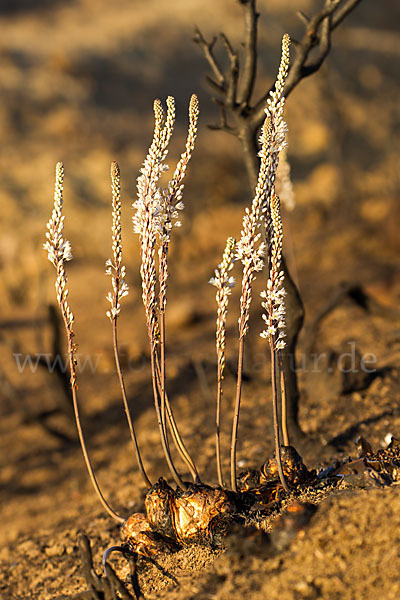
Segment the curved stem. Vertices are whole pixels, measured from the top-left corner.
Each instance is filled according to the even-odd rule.
[[[238,433],[239,417],[241,396],[244,350],[244,336],[241,335],[239,343],[238,369],[236,394],[234,414],[231,443],[231,486],[233,491],[237,493],[236,470],[236,454]]]
[[[194,482],[195,483],[200,483],[201,481],[196,467],[180,435],[169,401],[167,394],[166,397],[166,407],[169,427],[171,432],[173,436],[176,447],[182,458],[186,463],[189,469]]]
[[[165,386],[166,382],[165,377],[165,318],[164,301],[160,296],[159,316],[160,338],[160,363],[158,369],[159,373],[159,378],[157,378],[157,382],[159,382],[159,390],[161,401],[161,417],[164,434],[167,438],[166,425],[166,418],[165,395],[166,395]]]
[[[279,369],[280,373],[280,380],[281,402],[281,425],[282,429],[283,441],[284,446],[290,446],[290,441],[288,429],[287,401],[287,397],[286,382],[283,367],[282,354],[280,350],[278,352]]]
[[[156,357],[156,351],[152,342],[150,342],[151,360],[151,366],[153,389],[153,394],[157,418],[160,434],[163,451],[171,474],[175,482],[181,489],[185,490],[186,486],[178,473],[173,463],[169,447],[167,436],[163,426],[157,387],[157,373],[155,355]]]
[[[90,459],[88,454],[85,440],[80,420],[80,416],[76,390],[76,377],[74,357],[74,349],[72,339],[73,335],[63,313],[64,324],[67,332],[69,361],[71,376],[71,386],[74,412],[77,429],[80,443],[85,462],[89,475],[91,481],[100,501],[107,513],[119,523],[123,523],[125,519],[116,513],[110,506],[105,499],[101,491],[94,473]]]
[[[112,322],[113,340],[114,355],[116,367],[119,379],[124,408],[130,432],[131,437],[135,450],[138,466],[147,487],[150,488],[152,484],[147,475],[144,467],[138,443],[133,424],[127,399],[125,385],[121,367],[118,347],[117,330],[117,317],[115,317]]]
[[[218,482],[221,487],[225,487],[223,479],[221,458],[220,437],[220,426],[221,412],[222,388],[222,377],[220,361],[218,360],[217,388],[217,399],[216,422],[216,457],[218,476]]]
[[[179,432],[166,391],[165,392],[165,401],[166,415],[168,418],[168,424],[177,449],[181,457],[188,467],[194,482],[195,483],[200,483],[201,481],[196,466],[187,449]],[[157,355],[156,357],[157,383],[159,391],[161,388],[161,379],[160,367]]]
[[[275,352],[273,348],[273,341],[271,341],[271,365],[272,387],[273,418],[275,449],[275,453],[279,477],[283,487],[288,494],[290,491],[283,472],[281,457],[280,434],[279,427],[278,406],[277,397],[276,374],[276,359]]]

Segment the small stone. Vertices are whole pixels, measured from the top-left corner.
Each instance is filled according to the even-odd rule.
[[[55,544],[55,545],[47,547],[45,550],[45,554],[49,557],[61,556],[64,552],[66,547],[62,544]]]
[[[38,546],[31,540],[26,540],[26,541],[20,544],[19,546],[19,550],[28,558],[38,556],[40,552],[39,551]]]

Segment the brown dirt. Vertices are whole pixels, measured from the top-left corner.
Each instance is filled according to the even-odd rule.
[[[54,163],[62,158],[66,166],[65,206],[67,238],[71,240],[75,258],[69,270],[71,306],[76,314],[76,336],[82,356],[100,356],[95,374],[86,369],[78,382],[87,439],[100,482],[112,505],[125,515],[143,509],[144,488],[136,470],[113,370],[109,325],[104,315],[108,282],[102,273],[110,251],[109,164],[115,158],[121,164],[124,198],[124,247],[131,293],[126,300],[119,329],[128,387],[145,464],[152,479],[166,474],[153,413],[138,275],[137,240],[130,234],[130,209],[136,176],[150,136],[152,98],[173,94],[177,99],[178,125],[170,162],[182,148],[187,99],[192,91],[199,91],[201,110],[199,140],[185,190],[186,216],[172,248],[168,325],[168,389],[181,430],[205,480],[214,483],[214,292],[207,282],[220,258],[226,236],[239,234],[243,207],[249,196],[239,148],[232,140],[205,127],[217,117],[202,81],[206,68],[190,40],[194,22],[208,35],[224,29],[237,43],[241,35],[240,9],[230,0],[165,3],[159,0],[143,3],[78,0],[69,3],[17,1],[0,8],[1,147],[0,328],[1,360],[0,423],[0,596],[9,599],[50,599],[84,589],[76,543],[79,530],[91,537],[98,571],[103,550],[119,540],[118,528],[104,515],[88,482],[72,422],[61,412],[48,421],[74,440],[69,443],[56,438],[41,427],[36,415],[59,406],[63,396],[55,377],[44,370],[18,372],[13,354],[51,352],[51,331],[45,323],[47,303],[54,302],[53,274],[41,248],[51,206]],[[398,217],[400,149],[394,135],[399,122],[397,69],[398,37],[393,27],[400,13],[396,1],[387,2],[385,12],[366,0],[335,35],[333,52],[321,73],[300,85],[288,102],[289,150],[297,207],[285,216],[286,252],[306,305],[307,319],[299,344],[302,429],[322,442],[321,451],[308,450],[304,457],[309,467],[324,465],[348,454],[356,455],[352,440],[361,433],[378,449],[389,432],[400,437],[399,385],[400,327],[397,308],[400,295]],[[159,560],[175,581],[153,568],[143,568],[139,577],[147,598],[208,598],[353,599],[398,598],[400,593],[400,501],[397,487],[336,493],[320,504],[308,527],[281,553],[270,554],[258,537],[239,532],[227,540],[228,549],[217,556],[202,548],[190,548]],[[271,452],[269,373],[264,344],[258,336],[261,310],[256,299],[263,285],[261,276],[255,287],[240,430],[239,461],[243,467],[258,467]],[[282,31],[299,32],[292,3],[275,1],[261,7],[262,81],[273,81]],[[234,293],[229,324],[228,354],[223,431],[224,468],[227,472],[236,344],[237,297]],[[357,380],[347,394],[336,362],[354,343],[359,355],[375,354],[377,371],[371,380]],[[343,282],[360,285],[378,307],[368,312],[347,298],[323,320],[316,333],[311,324]],[[314,2],[302,0],[295,8],[311,12]],[[310,354],[323,354],[316,373]]]

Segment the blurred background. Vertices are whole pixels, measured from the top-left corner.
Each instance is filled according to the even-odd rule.
[[[124,458],[129,435],[120,433],[123,423],[112,359],[110,324],[105,316],[109,278],[104,277],[104,262],[111,254],[110,163],[116,159],[121,167],[124,259],[130,292],[124,303],[120,324],[120,341],[130,394],[136,398],[135,413],[151,473],[159,475],[158,450],[148,377],[146,333],[142,315],[137,237],[132,233],[131,220],[137,175],[153,133],[152,100],[174,95],[177,107],[177,123],[168,159],[172,169],[184,147],[189,97],[195,91],[200,99],[200,132],[185,184],[183,224],[172,243],[168,322],[170,392],[194,452],[201,447],[201,463],[211,479],[215,478],[213,461],[214,291],[207,283],[220,259],[227,235],[239,235],[243,208],[252,199],[239,143],[227,134],[206,128],[219,119],[205,81],[209,68],[192,38],[197,25],[208,40],[223,30],[237,48],[243,37],[242,8],[233,0],[150,0],[143,2],[128,0],[1,0],[0,5],[0,399],[0,488],[5,529],[1,541],[9,543],[37,527],[53,525],[89,501],[88,513],[98,501],[88,491],[69,411],[65,382],[39,364],[21,370],[15,357],[51,352],[57,344],[51,306],[54,302],[54,272],[42,248],[46,225],[52,208],[55,164],[62,159],[65,166],[65,237],[71,241],[74,259],[68,266],[71,307],[76,317],[75,332],[80,354],[95,361],[95,374],[84,368],[80,386],[90,444],[118,503],[132,497],[123,484],[129,471]],[[347,300],[328,316],[313,340],[316,351],[338,353],[353,339],[360,354],[375,353],[381,374],[399,363],[400,331],[391,311],[399,301],[399,117],[398,80],[400,4],[395,0],[382,3],[364,0],[333,34],[333,49],[319,72],[299,84],[287,102],[288,153],[295,196],[295,209],[285,212],[285,252],[306,307],[306,326],[300,340],[299,352],[310,352],[307,330],[344,282],[358,284],[379,309],[377,317]],[[387,430],[393,395],[381,394],[383,380],[373,383],[375,396],[366,402],[362,385],[345,396],[339,380],[325,376],[317,379],[299,374],[302,387],[301,421],[304,430],[331,438],[370,417],[370,434],[377,442]],[[300,37],[304,28],[295,11],[311,14],[321,5],[317,0],[259,0],[259,63],[256,99],[272,85],[278,68],[282,34]],[[246,365],[253,400],[269,374],[255,362],[265,351],[259,336],[261,309],[256,297]],[[257,463],[265,454],[271,437],[264,421],[260,423],[260,446],[243,437],[240,453]],[[237,296],[233,295],[228,358],[235,361]],[[258,404],[249,400],[249,412],[243,414],[242,432],[253,426]],[[235,381],[227,375],[228,392]],[[104,449],[114,447],[113,458]]]

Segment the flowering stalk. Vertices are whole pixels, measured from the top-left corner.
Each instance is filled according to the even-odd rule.
[[[197,96],[193,94],[190,101],[189,110],[189,126],[185,149],[180,158],[171,180],[166,188],[161,191],[161,198],[159,214],[159,312],[160,343],[159,382],[161,401],[161,410],[162,422],[165,430],[166,417],[167,415],[171,432],[178,450],[189,469],[195,482],[200,481],[196,467],[185,446],[178,430],[166,392],[165,363],[165,318],[168,271],[168,256],[170,240],[173,227],[180,227],[179,213],[184,207],[182,199],[184,185],[182,183],[189,162],[192,154],[197,133],[197,124],[199,112]]]
[[[252,283],[258,271],[262,269],[264,264],[265,244],[259,242],[261,235],[258,230],[265,218],[268,222],[270,207],[270,200],[273,192],[276,173],[279,160],[279,152],[285,147],[286,125],[283,119],[284,98],[283,93],[289,62],[289,53],[290,37],[285,33],[282,42],[282,55],[274,90],[267,101],[266,116],[261,135],[260,165],[255,193],[251,208],[246,210],[243,221],[241,237],[237,247],[237,256],[243,264],[242,289],[240,304],[239,331],[239,348],[236,396],[232,430],[231,449],[231,488],[237,492],[236,475],[236,453],[241,395],[244,348],[244,340],[248,330],[249,311],[251,302]]]
[[[226,322],[229,298],[231,291],[235,284],[235,279],[229,275],[234,266],[235,258],[234,254],[236,245],[236,240],[231,237],[228,239],[221,263],[215,271],[215,275],[209,282],[217,288],[217,292],[216,296],[217,306],[216,339],[217,361],[217,399],[216,422],[216,456],[219,486],[225,487],[222,472],[220,444],[220,433],[221,403],[223,392],[222,383],[224,378],[225,354]]]
[[[280,155],[276,179],[276,189],[283,205],[288,211],[292,211],[296,205],[294,192],[290,174],[291,170],[287,155],[287,148],[284,148]]]
[[[133,206],[136,210],[133,220],[134,231],[140,235],[141,253],[142,298],[145,309],[150,350],[154,402],[163,450],[170,472],[178,486],[185,490],[186,487],[182,480],[173,463],[170,451],[164,416],[161,410],[159,392],[160,370],[156,347],[160,338],[159,322],[157,316],[155,247],[157,236],[160,232],[160,217],[163,213],[162,208],[162,192],[157,185],[161,174],[168,168],[164,163],[167,152],[167,148],[172,134],[175,117],[175,107],[173,97],[167,97],[167,114],[165,119],[160,100],[156,100],[154,104],[155,122],[153,140],[137,181],[137,199]]]
[[[280,479],[285,490],[289,491],[282,469],[278,410],[277,387],[278,377],[281,394],[281,407],[282,429],[285,447],[290,445],[287,426],[286,393],[286,388],[282,364],[282,357],[281,352],[285,345],[285,307],[284,300],[286,292],[283,286],[284,274],[280,269],[281,265],[283,232],[280,214],[280,204],[278,196],[274,194],[271,201],[270,225],[269,277],[267,283],[267,290],[261,293],[261,297],[265,300],[262,304],[267,313],[262,315],[267,328],[259,335],[268,340],[270,345],[273,412],[275,447],[275,453]]]
[[[114,356],[117,371],[119,379],[124,408],[130,432],[136,455],[138,466],[146,485],[149,487],[152,485],[145,471],[138,444],[127,399],[125,385],[121,367],[118,344],[117,331],[117,320],[120,313],[120,300],[129,293],[128,286],[125,281],[126,271],[122,263],[121,209],[120,188],[120,170],[117,162],[112,162],[111,167],[112,207],[112,242],[113,260],[108,259],[106,263],[106,274],[110,275],[112,279],[112,293],[108,292],[107,299],[111,303],[111,308],[106,313],[112,324]]]
[[[94,488],[105,510],[117,521],[121,523],[125,520],[111,508],[105,499],[98,485],[87,450],[86,444],[81,425],[77,394],[76,365],[75,354],[76,348],[73,330],[74,317],[68,302],[68,295],[67,278],[64,267],[64,263],[72,259],[71,245],[68,241],[63,239],[64,216],[62,215],[63,201],[63,190],[64,168],[60,161],[56,166],[56,175],[54,201],[54,205],[51,217],[47,224],[46,241],[43,247],[48,252],[48,258],[56,269],[57,273],[55,284],[57,299],[63,319],[66,332],[70,371],[70,380],[72,393],[74,413],[80,442],[87,469]]]
[[[166,121],[164,124],[164,113],[160,100],[154,102],[155,123],[153,139],[139,176],[137,182],[137,193],[138,199],[134,202],[133,207],[136,211],[133,220],[134,232],[140,234],[141,260],[142,298],[145,309],[149,341],[152,354],[159,337],[156,307],[156,295],[155,291],[156,281],[155,251],[157,224],[158,205],[160,193],[157,187],[158,180],[166,167],[163,163],[166,153],[166,149],[172,132],[174,120],[174,104],[170,103]]]
[[[231,448],[231,487],[237,493],[236,472],[236,454],[242,383],[244,348],[244,343],[248,330],[249,313],[252,296],[252,283],[257,273],[264,267],[265,243],[260,243],[261,233],[258,231],[267,208],[266,199],[266,190],[268,183],[269,168],[268,155],[268,148],[271,131],[271,120],[267,118],[264,124],[260,140],[262,147],[260,153],[261,162],[255,194],[252,204],[251,209],[246,208],[245,214],[243,218],[241,237],[237,245],[236,256],[243,264],[242,287],[240,301],[239,336],[238,368],[235,405],[232,429]]]
[[[159,283],[160,287],[159,294],[160,309],[165,311],[168,271],[168,263],[167,265],[169,246],[173,227],[180,227],[181,223],[178,218],[180,212],[184,207],[182,200],[184,186],[182,182],[186,172],[187,166],[191,158],[197,134],[197,124],[199,112],[198,101],[197,95],[193,94],[190,101],[189,108],[189,126],[185,149],[181,156],[171,180],[166,188],[160,191],[162,195],[159,216]]]
[[[281,351],[285,346],[285,308],[284,299],[286,292],[283,286],[284,274],[280,269],[281,265],[282,248],[283,232],[280,214],[280,202],[278,197],[275,193],[271,201],[270,237],[269,260],[269,274],[266,291],[261,292],[261,296],[265,301],[261,303],[266,312],[262,316],[267,328],[259,335],[264,338],[268,339],[274,351]]]
[[[267,101],[266,115],[270,122],[270,130],[268,152],[269,171],[267,197],[266,224],[268,244],[269,274],[266,292],[261,293],[265,301],[262,306],[266,309],[266,313],[263,317],[267,327],[260,335],[270,341],[272,381],[272,394],[275,448],[275,452],[279,476],[285,491],[289,489],[282,470],[277,392],[277,380],[280,384],[282,408],[282,428],[285,445],[289,445],[289,439],[287,425],[286,388],[282,365],[282,356],[281,351],[284,347],[285,327],[284,318],[285,314],[284,297],[286,292],[283,287],[284,274],[281,270],[282,242],[283,237],[279,199],[275,193],[275,178],[279,160],[279,154],[286,146],[286,137],[287,127],[283,117],[285,99],[283,92],[288,71],[290,38],[286,33],[282,41],[282,55],[277,79],[274,90]]]

